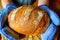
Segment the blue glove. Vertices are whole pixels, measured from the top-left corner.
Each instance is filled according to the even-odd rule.
[[[7,18],[7,16],[9,12],[13,9],[18,8],[14,5],[16,4],[8,4],[6,8],[5,10],[5,8],[0,11],[0,34],[4,36],[10,40],[20,39],[21,38],[20,35],[22,36],[26,36],[25,35],[19,34],[14,31],[10,28],[8,26],[7,22],[4,22],[8,20],[6,20]]]
[[[47,12],[50,17],[51,21],[51,22],[49,26],[46,31],[42,34],[41,35],[41,39],[44,40],[52,40],[56,32],[56,26],[59,26],[60,24],[60,20],[57,14],[53,11],[46,6],[48,5],[43,5],[39,6],[39,7]]]

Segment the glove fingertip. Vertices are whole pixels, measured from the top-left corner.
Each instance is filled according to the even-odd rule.
[[[56,26],[59,26],[60,24],[60,20],[58,15],[54,12],[53,13],[52,11],[51,16],[52,14],[51,19]]]

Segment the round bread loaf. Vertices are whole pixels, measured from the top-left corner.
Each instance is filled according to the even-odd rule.
[[[22,6],[18,8],[13,10],[9,13],[8,18],[9,27],[13,29],[15,31],[22,34],[29,35],[37,35],[42,33],[45,32],[45,31],[49,25],[50,21],[48,14],[43,10],[38,7],[31,5],[25,5],[23,6]]]

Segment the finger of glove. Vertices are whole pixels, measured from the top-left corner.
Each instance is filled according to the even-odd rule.
[[[0,11],[0,29],[1,29],[3,25],[6,20],[7,16],[7,13],[6,15],[7,11],[3,9],[1,10]]]
[[[4,7],[0,12],[0,28],[2,28],[7,18],[9,12],[13,9],[18,8],[14,5],[16,4],[8,4],[5,9]]]
[[[7,7],[3,9],[7,9],[8,13],[9,12],[12,10],[17,8],[16,4],[9,4],[6,6]]]
[[[2,23],[1,25],[2,22],[2,12],[4,11],[0,10],[0,30],[1,28]]]
[[[51,37],[51,40],[54,35],[56,31],[56,28],[54,24],[52,22],[50,25],[44,33],[42,34],[41,35],[42,40],[48,40],[49,37]]]
[[[7,26],[3,28],[1,32],[2,35],[11,40],[18,39],[20,39],[20,35],[8,27]],[[23,35],[22,34],[22,36],[23,36]]]
[[[52,21],[56,26],[60,25],[60,22],[59,17],[55,12],[50,9],[45,5],[41,5],[40,8],[44,9],[49,15]]]
[[[54,36],[56,32],[56,29],[55,29],[48,38],[48,40],[53,40]]]

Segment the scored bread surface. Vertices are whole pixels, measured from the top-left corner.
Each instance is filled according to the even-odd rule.
[[[10,13],[8,17],[8,22],[10,27],[15,31],[19,33],[25,34],[28,35],[35,35],[43,33],[47,28],[49,25],[49,17],[46,12],[38,7],[37,7],[30,5],[25,5],[20,7],[16,9],[15,9],[12,11]]]

